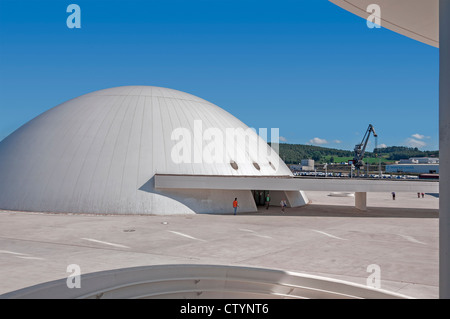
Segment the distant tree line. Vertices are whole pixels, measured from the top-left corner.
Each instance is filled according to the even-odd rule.
[[[319,163],[325,156],[331,155],[342,157],[349,156],[353,156],[353,152],[349,151],[322,147],[309,145],[295,144],[279,144],[279,153],[284,162],[288,164],[298,164],[303,159],[312,159]]]
[[[387,159],[395,161],[396,160],[405,159],[413,157],[439,157],[439,151],[422,151],[417,148],[400,146],[392,146],[390,147],[374,149],[374,153],[378,152],[379,154],[383,154]]]
[[[286,164],[296,164],[300,163],[302,159],[312,159],[319,163],[326,161],[326,157],[333,157],[328,160],[333,163],[335,157],[353,157],[355,152],[348,150],[343,150],[323,147],[310,145],[294,144],[289,144],[281,143],[279,146],[279,154],[280,156]],[[392,161],[414,157],[439,157],[439,151],[422,151],[417,148],[413,148],[400,146],[394,146],[390,147],[374,149],[374,152],[365,152],[365,157],[382,157],[385,159]]]

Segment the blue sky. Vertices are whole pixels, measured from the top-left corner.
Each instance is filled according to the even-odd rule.
[[[37,115],[67,100],[92,91],[122,85],[152,85],[172,88],[194,94],[220,106],[254,128],[279,128],[283,140],[288,143],[313,144],[350,150],[360,142],[369,124],[373,124],[379,136],[378,144],[413,146],[426,150],[438,150],[438,50],[385,29],[368,29],[366,21],[324,0],[269,1],[231,0],[88,1],[84,0],[24,1],[0,0],[0,140]],[[68,29],[66,7],[73,2],[81,7],[81,29]]]

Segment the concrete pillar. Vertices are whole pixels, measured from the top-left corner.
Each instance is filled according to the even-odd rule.
[[[439,51],[440,59],[439,90],[439,139],[440,161],[440,168],[439,191],[440,195],[439,206],[439,290],[440,298],[450,299],[450,255],[449,251],[450,245],[450,199],[448,195],[450,191],[450,1],[446,0],[440,0],[439,17]]]
[[[355,207],[360,210],[362,211],[366,211],[367,209],[367,193],[365,192],[355,192]]]
[[[304,191],[285,191],[285,198],[287,201],[288,207],[298,207],[306,205],[309,203],[309,199]]]

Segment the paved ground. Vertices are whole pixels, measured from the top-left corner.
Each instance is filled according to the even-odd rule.
[[[23,212],[0,212],[0,294],[47,281],[63,278],[70,274],[66,272],[68,264],[79,264],[83,273],[126,267],[176,263],[205,263],[274,268],[324,276],[365,284],[370,272],[366,271],[369,265],[379,265],[381,272],[381,288],[420,298],[438,298],[438,198],[427,194],[423,199],[414,194],[399,193],[393,202],[389,193],[378,193],[368,194],[369,211],[361,212],[352,207],[354,198],[328,196],[329,192],[307,192],[312,204],[304,207],[288,209],[284,215],[277,206],[254,214],[223,215],[145,216],[113,216],[56,214],[46,214]]]

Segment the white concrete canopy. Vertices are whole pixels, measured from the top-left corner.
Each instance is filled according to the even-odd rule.
[[[368,6],[372,4],[376,4],[380,6],[381,12],[381,26],[388,29],[416,40],[439,48],[439,0],[328,0],[346,10],[366,19],[373,13],[367,11]]]
[[[155,188],[169,189],[173,188],[206,189],[218,189],[227,190],[231,189],[248,190],[260,189],[271,190],[297,191],[301,190],[310,191],[362,192],[410,192],[415,193],[420,192],[435,193],[439,193],[439,183],[435,181],[391,180],[367,179],[354,179],[338,178],[334,179],[322,178],[315,179],[311,178],[267,177],[261,177],[205,176],[183,175],[167,175],[155,174]]]
[[[335,179],[321,178],[317,179],[305,178],[283,177],[255,177],[249,176],[245,177],[223,176],[166,175],[156,174],[154,180],[156,189],[200,189],[207,190],[216,189],[224,191],[227,190],[253,190],[260,189],[269,190],[273,195],[276,192],[282,192],[281,196],[288,199],[290,206],[302,206],[308,203],[307,197],[304,191],[322,191],[351,192],[355,192],[355,207],[363,211],[367,209],[367,192],[410,192],[415,193],[420,192],[435,193],[439,193],[439,183],[435,181],[388,180],[370,179]]]

